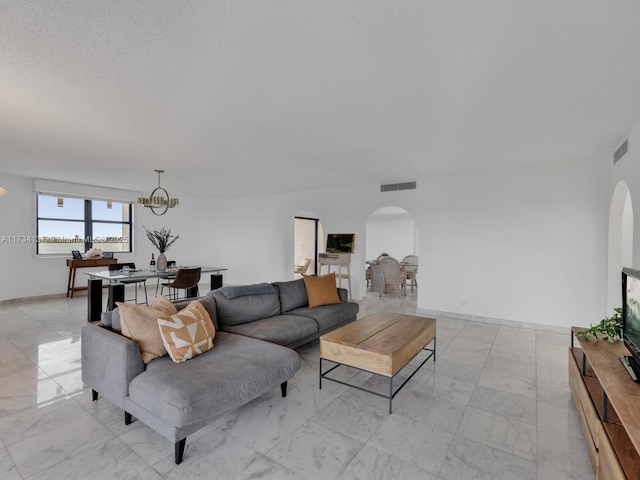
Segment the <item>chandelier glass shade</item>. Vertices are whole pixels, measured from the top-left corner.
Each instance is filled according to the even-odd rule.
[[[137,199],[137,203],[141,204],[145,207],[150,208],[153,213],[158,216],[164,215],[169,208],[173,208],[179,204],[179,198],[170,198],[170,197],[166,189],[162,188],[160,182],[160,175],[165,171],[156,169],[155,171],[158,175],[158,185],[151,193],[149,197],[140,197]]]

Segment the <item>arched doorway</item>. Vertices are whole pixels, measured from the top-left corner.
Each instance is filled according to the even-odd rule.
[[[611,202],[609,221],[608,250],[608,277],[607,300],[607,312],[621,306],[621,268],[633,266],[633,208],[630,193],[626,182],[620,181],[614,191]]]
[[[365,227],[365,259],[374,260],[384,252],[400,261],[407,255],[414,255],[419,256],[418,247],[418,230],[413,217],[408,211],[403,208],[394,206],[386,206],[376,210],[367,219]],[[375,282],[373,278],[370,286],[375,290]],[[375,272],[372,272],[372,277],[375,276]]]
[[[420,255],[417,251],[418,239],[418,232],[412,215],[404,208],[392,206],[386,206],[378,209],[371,214],[367,220],[365,233],[366,237],[366,246],[365,255],[368,260],[375,259],[382,253],[386,253],[400,260],[407,255]]]

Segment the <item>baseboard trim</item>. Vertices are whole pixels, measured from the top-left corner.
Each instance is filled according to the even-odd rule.
[[[0,306],[16,304],[33,302],[45,300],[49,300],[59,298],[65,298],[66,296],[63,292],[58,294],[54,294],[37,296],[24,297],[4,300],[0,300]],[[84,296],[86,297],[86,292]]]
[[[503,326],[508,326],[555,333],[565,334],[569,335],[570,331],[570,327],[565,327],[510,320],[466,314],[418,308],[416,311],[417,314],[433,317],[437,319],[448,318],[452,319],[477,322]]]

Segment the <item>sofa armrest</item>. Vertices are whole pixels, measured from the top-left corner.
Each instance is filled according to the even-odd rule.
[[[138,345],[131,340],[100,325],[87,325],[82,328],[81,343],[82,380],[87,385],[120,407],[124,408],[124,399],[128,394],[128,388],[131,380],[144,371],[145,368]]]
[[[348,302],[348,290],[343,288],[338,288],[338,295],[340,299],[343,303]]]

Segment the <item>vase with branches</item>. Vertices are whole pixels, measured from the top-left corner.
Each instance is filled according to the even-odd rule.
[[[157,266],[158,271],[165,271],[167,266],[167,260],[164,254],[168,249],[179,237],[179,235],[172,235],[170,229],[168,230],[163,227],[159,230],[154,230],[150,231],[144,227],[148,238],[155,247],[159,250],[160,254],[158,255]]]

